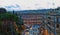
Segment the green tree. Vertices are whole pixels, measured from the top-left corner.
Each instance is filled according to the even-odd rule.
[[[5,13],[7,12],[5,8],[0,8],[0,14]]]
[[[17,15],[9,12],[7,12],[5,8],[0,8],[0,35],[16,35],[18,34],[16,30],[15,29],[14,24],[16,24],[18,28],[18,31],[20,28],[20,31],[24,29],[22,28],[23,22],[23,20],[22,19],[17,17]],[[8,34],[7,30],[8,31],[11,30],[9,31],[12,31]],[[16,22],[20,22],[21,23],[16,23]],[[11,34],[11,33],[12,33],[13,34]],[[20,32],[20,34],[21,34],[21,33]]]
[[[3,26],[3,28],[1,28],[1,31],[5,33],[6,30],[3,29],[8,28],[9,26],[8,26],[8,22],[12,22],[13,23],[13,22],[18,22],[18,17],[15,14],[12,14],[7,12],[3,14],[0,14],[0,27],[2,27]],[[10,28],[11,28],[11,30],[14,30],[13,26],[12,26],[12,24],[10,24]],[[7,23],[5,24],[1,22],[6,22],[7,21]],[[3,24],[3,25],[2,25]],[[5,26],[4,26],[5,25]]]
[[[3,31],[1,32],[6,34],[7,35],[17,35],[18,33],[15,29],[13,23],[14,22],[21,22],[19,23],[15,23],[17,26],[19,30],[20,28],[20,31],[25,29],[22,28],[23,22],[23,21],[20,17],[20,21],[19,19],[16,15],[8,12],[5,13],[1,14],[0,15],[0,32]],[[7,34],[5,33],[7,33],[6,30],[7,29],[3,29],[6,28],[12,32],[12,34]],[[6,23],[1,23],[3,22],[8,22]],[[12,21],[12,25],[11,23]],[[5,25],[5,26],[4,27],[4,25]],[[2,27],[3,27],[4,28],[2,28]],[[14,32],[15,32],[15,33],[14,34]],[[20,32],[20,34],[21,34],[21,33]]]

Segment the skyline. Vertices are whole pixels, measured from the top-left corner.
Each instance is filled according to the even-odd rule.
[[[60,0],[0,0],[0,7],[3,7],[8,9],[9,11],[9,9],[11,10],[15,9],[13,10],[27,10],[40,9],[44,9],[55,8],[60,7]],[[9,8],[10,7],[12,8]]]

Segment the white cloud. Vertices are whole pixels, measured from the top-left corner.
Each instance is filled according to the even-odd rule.
[[[12,5],[16,6],[14,5],[17,4],[21,6],[18,8],[24,10],[29,9],[40,9],[47,8],[45,9],[50,8],[55,8],[59,6],[60,6],[60,0],[0,0],[0,7],[3,6],[1,7]],[[53,6],[53,4],[54,4],[54,5]]]

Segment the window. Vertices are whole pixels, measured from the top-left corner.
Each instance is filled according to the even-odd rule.
[[[60,18],[57,18],[57,22],[60,23]]]
[[[56,27],[59,28],[59,24],[57,24]]]
[[[51,19],[51,17],[48,17],[48,19]]]
[[[51,24],[49,21],[48,24]]]

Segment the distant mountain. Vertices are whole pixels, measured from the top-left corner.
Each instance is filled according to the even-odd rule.
[[[20,11],[22,10],[18,11],[16,11],[14,12],[21,13],[44,13],[56,11],[60,11],[60,7],[59,7],[55,9],[44,9],[32,10],[24,10]]]
[[[31,10],[16,10],[18,9],[14,10],[15,12],[26,13],[33,13],[44,12],[51,11],[53,9],[43,9]],[[10,6],[7,6],[7,10],[11,12],[14,11],[11,9],[14,9]]]
[[[54,9],[43,9],[39,10],[27,10],[17,11],[13,11],[19,15],[22,14],[43,14],[41,13],[46,14],[48,12],[52,11]]]
[[[14,12],[16,14],[20,16],[21,15],[33,14],[36,15],[37,14],[41,15],[45,15],[49,13],[47,12],[52,13],[60,14],[60,8],[55,8],[57,9],[44,9],[32,10],[26,10],[14,11],[9,11],[13,13]]]
[[[14,11],[15,13],[22,14],[29,13],[27,14],[31,13],[29,14],[34,13],[45,13],[49,12],[58,11],[59,10],[60,12],[60,8],[59,7],[55,9],[44,9],[32,10],[26,10]]]

